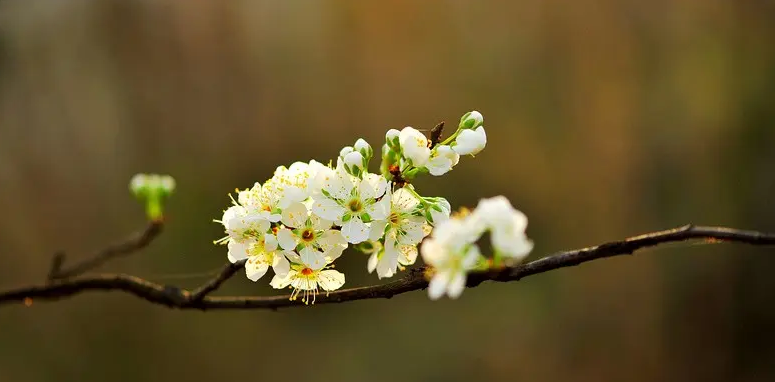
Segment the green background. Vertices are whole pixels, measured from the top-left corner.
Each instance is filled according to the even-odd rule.
[[[387,129],[407,126],[428,130],[441,120],[453,123],[471,108],[483,112],[490,144],[474,159],[467,157],[447,176],[422,178],[416,184],[422,194],[446,196],[454,207],[472,206],[482,197],[505,195],[530,218],[528,233],[537,245],[530,258],[689,223],[775,231],[775,89],[775,4],[770,1],[675,0],[370,1],[40,1],[0,2],[0,280],[2,289],[44,281],[53,252],[64,249],[73,261],[144,226],[143,210],[128,194],[129,177],[138,172],[163,172],[176,176],[178,188],[168,207],[168,226],[149,249],[99,269],[139,275],[158,282],[194,288],[227,260],[225,248],[211,245],[223,232],[213,221],[229,203],[227,193],[270,177],[275,166],[313,158],[324,162],[361,136],[378,148]],[[234,381],[238,380],[347,381],[602,381],[768,381],[775,377],[773,250],[736,245],[693,245],[681,244],[553,272],[506,284],[488,283],[465,292],[459,300],[430,302],[423,291],[394,298],[278,311],[177,312],[124,294],[89,293],[59,302],[0,308],[0,381]],[[351,287],[380,282],[365,272],[366,256],[349,251],[338,262]],[[240,275],[229,282],[218,294],[271,295],[267,277],[255,284]]]

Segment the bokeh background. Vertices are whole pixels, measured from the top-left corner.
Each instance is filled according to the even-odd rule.
[[[466,158],[447,176],[417,181],[422,194],[446,196],[454,206],[474,205],[480,197],[503,194],[530,217],[529,234],[537,242],[533,257],[687,223],[712,224],[775,231],[775,3],[764,0],[582,0],[326,2],[294,1],[9,0],[0,2],[0,211],[0,288],[43,282],[53,252],[64,249],[75,260],[144,226],[143,210],[128,194],[128,179],[138,171],[174,174],[179,188],[168,206],[168,227],[150,249],[107,265],[100,270],[133,273],[159,282],[194,287],[226,261],[225,249],[210,243],[223,233],[214,220],[228,204],[227,192],[269,178],[275,166],[313,158],[324,162],[361,136],[378,148],[387,129],[407,126],[429,129],[442,119],[453,124],[466,110],[482,111],[490,142],[476,159]],[[582,265],[506,284],[488,284],[466,291],[459,301],[430,302],[422,291],[394,298],[278,311],[181,312],[150,304],[127,295],[91,293],[60,302],[0,308],[0,381],[284,380],[399,381],[657,381],[767,381],[775,379],[775,282],[773,249],[731,245],[680,245]],[[350,287],[380,282],[365,272],[366,256],[350,252],[339,261]],[[267,285],[236,276],[219,294],[274,294]]]

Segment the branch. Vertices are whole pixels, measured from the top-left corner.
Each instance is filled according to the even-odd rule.
[[[161,233],[163,224],[161,221],[153,221],[148,223],[144,230],[135,233],[122,241],[109,246],[95,253],[91,257],[76,264],[65,270],[61,269],[65,259],[65,254],[61,252],[55,255],[49,273],[48,278],[49,282],[75,277],[100,266],[106,262],[115,258],[133,253],[147,246]]]
[[[0,293],[0,305],[23,302],[28,305],[33,299],[46,300],[58,300],[88,291],[123,291],[153,303],[180,309],[273,309],[303,305],[298,302],[290,301],[288,295],[265,297],[240,296],[226,297],[211,297],[207,295],[215,290],[244,266],[244,262],[226,265],[218,276],[191,292],[174,286],[156,284],[133,276],[117,274],[110,274],[67,280],[54,280],[48,284],[15,289]],[[509,266],[469,274],[466,287],[475,287],[485,281],[509,282],[519,280],[525,277],[608,257],[631,254],[642,249],[667,243],[701,239],[717,242],[734,242],[755,245],[775,245],[775,234],[720,227],[687,226],[645,234],[596,246],[557,253],[525,264]],[[316,304],[336,303],[366,299],[385,298],[426,288],[428,284],[426,273],[432,270],[427,267],[419,267],[408,270],[403,277],[383,285],[346,289],[318,296]],[[100,264],[114,255],[97,256],[104,259],[98,262],[93,261],[89,264]],[[119,246],[101,253],[117,253],[116,248],[132,248]],[[147,235],[153,238],[158,232]],[[141,239],[134,243],[144,243]]]

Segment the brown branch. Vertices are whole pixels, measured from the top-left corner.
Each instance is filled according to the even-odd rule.
[[[133,276],[123,275],[103,275],[58,281],[45,285],[20,288],[0,293],[0,305],[41,300],[57,300],[87,291],[121,291],[132,294],[153,303],[164,305],[172,308],[205,310],[210,309],[272,309],[303,305],[297,301],[290,301],[289,296],[253,297],[249,296],[217,297],[207,296],[243,266],[243,262],[226,265],[218,276],[193,292],[170,286],[156,284]],[[475,287],[485,281],[505,282],[519,280],[525,277],[566,267],[574,266],[597,259],[630,254],[642,249],[666,243],[698,239],[703,239],[715,242],[735,242],[756,245],[775,245],[775,234],[719,227],[687,226],[642,235],[591,247],[557,253],[528,263],[468,274],[467,287]],[[315,304],[322,304],[379,298],[390,298],[396,295],[426,288],[428,284],[426,277],[428,267],[418,267],[407,271],[403,277],[383,285],[346,289],[319,295]]]
[[[49,273],[48,278],[49,282],[71,278],[82,274],[100,266],[106,262],[115,258],[133,253],[147,246],[161,233],[163,225],[162,221],[152,221],[141,231],[135,233],[122,241],[111,245],[97,252],[87,259],[80,262],[64,270],[62,268],[65,258],[65,254],[61,252],[55,255]]]

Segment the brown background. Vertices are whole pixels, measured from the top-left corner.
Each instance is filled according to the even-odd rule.
[[[126,184],[136,171],[174,174],[179,187],[168,207],[169,224],[163,236],[144,252],[103,267],[192,288],[226,260],[225,249],[211,244],[222,232],[212,221],[228,203],[227,192],[268,178],[275,166],[313,158],[324,162],[361,136],[378,148],[388,128],[429,128],[442,119],[451,122],[470,109],[483,111],[490,144],[476,159],[466,158],[447,177],[422,179],[416,184],[424,195],[445,195],[454,206],[473,205],[481,197],[503,194],[530,217],[529,234],[537,242],[533,257],[691,222],[775,231],[775,107],[775,5],[772,1],[656,0],[382,1],[37,1],[0,2],[0,288],[43,281],[52,254],[61,248],[76,258],[143,226],[143,210],[130,198]],[[121,294],[87,294],[66,301],[0,308],[0,381],[234,381],[238,380],[449,381],[496,380],[563,381],[766,381],[775,378],[773,250],[731,245],[675,245],[630,257],[607,260],[507,284],[487,284],[465,292],[459,301],[430,302],[422,291],[392,299],[279,311],[178,312]],[[339,262],[352,286],[377,283],[376,277],[365,273],[366,256],[348,252]],[[271,295],[267,279],[255,284],[239,276],[219,293]]]

